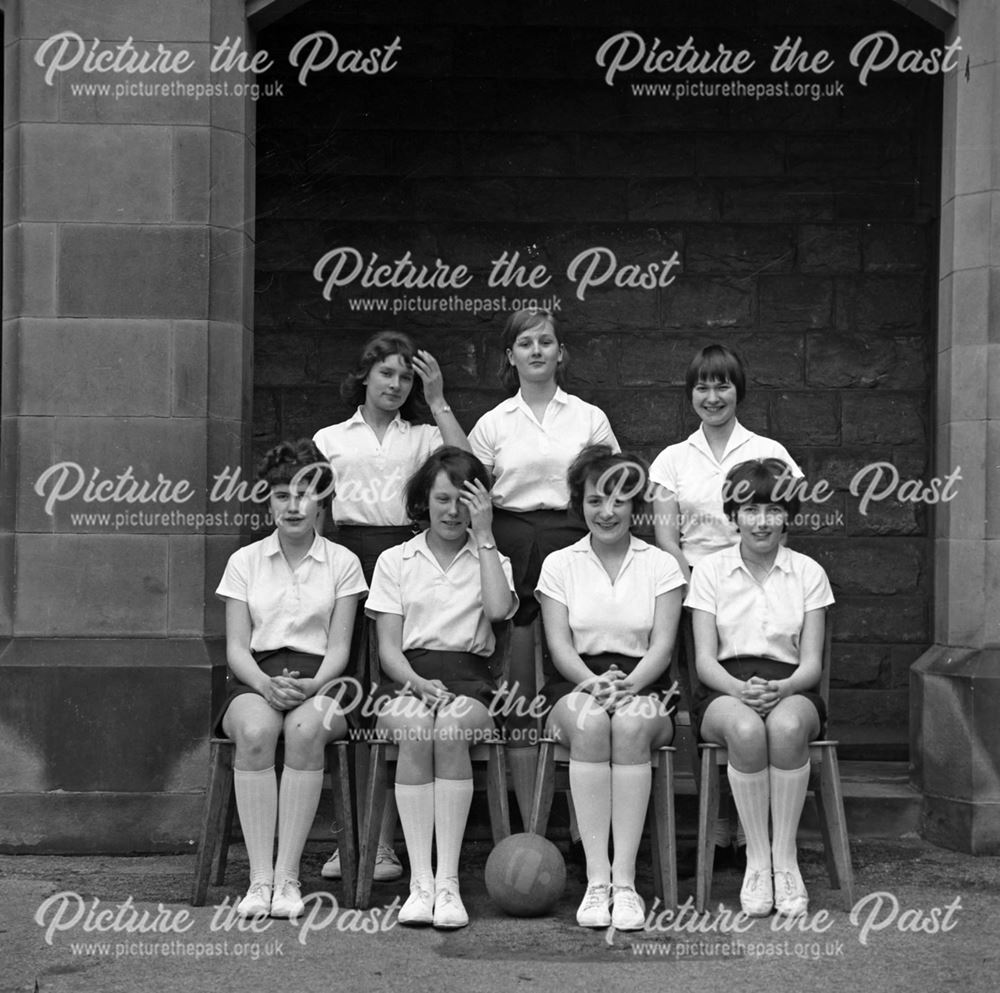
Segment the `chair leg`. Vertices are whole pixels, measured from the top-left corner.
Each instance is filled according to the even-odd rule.
[[[327,747],[327,766],[331,779],[335,816],[338,828],[337,841],[342,871],[342,889],[341,906],[353,907],[357,896],[357,868],[358,864],[357,833],[354,805],[355,788],[352,750],[346,741],[331,742]]]
[[[489,756],[487,766],[487,794],[491,827],[494,845],[498,844],[503,839],[510,836],[511,832],[506,769],[506,756],[504,746],[499,743],[491,743],[489,747]]]
[[[536,777],[532,805],[527,832],[545,836],[553,800],[555,780],[555,742],[549,739],[542,739],[540,743],[536,772]]]
[[[829,833],[830,839],[826,843],[830,846],[837,879],[830,878],[833,885],[839,884],[846,911],[854,907],[854,878],[839,770],[835,747],[824,748],[823,760],[820,767],[820,789],[816,795],[820,806],[821,822],[828,826],[824,834]]]
[[[192,906],[203,906],[206,900],[210,877],[215,868],[213,883],[218,886],[223,880],[225,868],[225,853],[227,845],[223,843],[226,832],[225,818],[231,817],[230,810],[235,804],[232,767],[233,747],[230,741],[212,740],[210,747],[210,770],[192,888],[191,901]],[[218,869],[220,862],[222,867],[220,876]]]
[[[220,886],[224,884],[229,852],[237,810],[235,790],[233,784],[233,773],[231,768],[226,772],[227,783],[226,788],[227,798],[220,836],[221,840],[216,849],[212,875],[213,885]]]
[[[658,750],[658,764],[653,770],[653,778],[650,811],[650,836],[657,893],[666,909],[672,909],[678,905],[677,882],[677,861],[673,761],[674,753],[672,747]]]
[[[376,741],[370,744],[368,776],[364,792],[359,804],[360,834],[355,906],[366,910],[370,905],[375,861],[387,786],[387,766],[386,753],[388,742]]]
[[[696,908],[700,913],[706,909],[710,899],[715,856],[714,827],[718,816],[720,788],[720,775],[714,749],[704,748],[702,752],[701,775],[701,791],[699,795],[698,837],[696,867]]]

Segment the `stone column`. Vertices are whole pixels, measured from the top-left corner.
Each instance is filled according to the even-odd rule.
[[[960,0],[957,19],[946,33],[946,42],[962,38],[960,68],[945,78],[935,476],[942,477],[961,466],[961,477],[955,500],[936,509],[934,645],[911,668],[911,751],[914,780],[925,796],[923,832],[930,841],[975,853],[1000,853],[1000,739],[995,731],[1000,712],[1000,389],[1000,206],[1000,9],[990,0]]]
[[[247,32],[243,0],[132,0],[128,3],[81,4],[67,0],[5,3],[4,242],[2,430],[0,437],[0,714],[0,849],[143,851],[179,849],[190,844],[201,811],[213,682],[223,665],[223,615],[212,594],[227,555],[239,544],[238,528],[193,517],[125,519],[128,513],[202,515],[228,509],[206,499],[213,475],[226,466],[242,466],[251,377],[252,159],[249,102],[235,95],[119,90],[137,83],[209,84],[210,43]],[[51,76],[34,59],[45,40],[62,31],[113,49],[132,36],[136,50],[188,50],[196,67],[185,73],[82,72],[83,63]],[[183,501],[160,498],[128,504],[121,489],[109,502],[86,501],[86,489],[45,507],[56,480],[46,469],[67,462],[65,490],[79,479],[185,482],[192,496]]]

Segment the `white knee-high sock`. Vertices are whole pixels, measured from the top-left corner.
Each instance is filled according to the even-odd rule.
[[[273,877],[274,840],[278,805],[276,773],[273,767],[258,771],[234,770],[234,789],[241,827],[249,859],[251,884],[261,882],[271,885]]]
[[[774,870],[785,871],[797,868],[797,831],[808,786],[810,765],[807,761],[801,768],[790,770],[779,769],[773,766],[769,767],[771,797],[770,803],[773,826],[772,857]]]
[[[569,763],[569,778],[581,839],[586,857],[588,884],[610,884],[610,862],[608,852],[611,822],[611,788],[612,784],[611,767],[608,762],[588,762],[572,759]]]
[[[275,879],[276,889],[285,879],[298,880],[299,866],[301,855],[317,810],[323,783],[324,770],[297,770],[286,765],[282,771],[278,801],[278,850],[275,865]]]
[[[435,788],[433,782],[412,785],[396,783],[394,792],[400,821],[402,827],[411,869],[411,884],[419,882],[429,889],[433,878],[432,863],[432,850],[435,816]]]
[[[727,769],[730,786],[740,820],[744,826],[747,840],[747,869],[771,870],[771,851],[768,820],[770,805],[770,776],[766,767],[758,772],[746,773],[738,771],[730,764]]]
[[[472,778],[456,780],[436,778],[434,784],[435,827],[437,856],[436,886],[457,885],[461,847],[473,795],[473,782]]]
[[[611,823],[614,857],[612,865],[612,880],[615,886],[634,888],[636,859],[647,812],[652,778],[651,764],[648,762],[634,765],[611,764]]]

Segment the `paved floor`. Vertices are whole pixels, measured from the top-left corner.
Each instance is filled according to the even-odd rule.
[[[572,868],[565,893],[553,916],[532,920],[508,918],[492,905],[482,880],[488,844],[466,845],[462,888],[473,923],[453,933],[397,927],[389,907],[406,885],[378,884],[374,910],[364,914],[336,909],[331,897],[316,898],[300,926],[270,920],[259,934],[241,930],[225,913],[225,899],[238,898],[247,867],[240,848],[234,848],[226,886],[211,890],[208,907],[190,908],[186,903],[193,857],[0,857],[0,992],[99,991],[103,993],[306,990],[559,991],[617,988],[633,993],[679,987],[704,993],[767,990],[819,993],[847,990],[992,992],[1000,989],[1000,858],[975,858],[945,851],[908,837],[897,841],[860,840],[853,844],[859,900],[852,915],[841,907],[838,892],[828,890],[821,850],[810,844],[801,859],[814,911],[805,929],[775,930],[772,919],[754,921],[743,934],[730,927],[732,914],[718,913],[719,902],[733,912],[741,877],[733,870],[717,873],[713,900],[716,910],[698,923],[690,912],[674,923],[654,916],[647,931],[625,935],[579,929],[572,917],[584,885]],[[328,891],[319,875],[324,851],[311,843],[303,868],[306,891]],[[691,893],[692,880],[681,880],[681,901]],[[640,892],[651,892],[648,874],[639,879]]]

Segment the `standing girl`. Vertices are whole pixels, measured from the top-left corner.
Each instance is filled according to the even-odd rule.
[[[381,552],[412,537],[413,530],[406,513],[403,496],[405,483],[434,450],[445,444],[467,449],[469,443],[444,396],[443,379],[437,362],[430,353],[417,349],[407,334],[385,331],[375,335],[365,343],[357,364],[341,383],[341,396],[356,411],[348,420],[320,429],[312,439],[333,467],[337,486],[332,509],[337,541],[358,555],[368,583]],[[393,849],[396,818],[391,797],[383,818],[373,879],[384,882],[400,878],[403,869]],[[362,673],[363,617],[359,614],[354,632],[355,672]],[[321,870],[325,878],[341,878],[339,850],[334,852]],[[415,422],[429,406],[435,425]],[[423,393],[414,381],[419,375]]]
[[[511,559],[519,605],[511,645],[511,681],[525,711],[536,695],[532,620],[538,615],[539,605],[533,594],[544,558],[552,551],[565,547],[588,532],[580,516],[570,511],[566,474],[570,464],[587,444],[607,444],[614,452],[620,449],[604,412],[563,390],[569,354],[557,334],[554,317],[545,310],[514,311],[504,327],[499,375],[502,383],[513,395],[482,416],[469,435],[472,451],[493,474],[494,528],[500,550]],[[507,719],[509,765],[523,822],[527,823],[533,790],[536,760],[535,717],[514,710]]]

